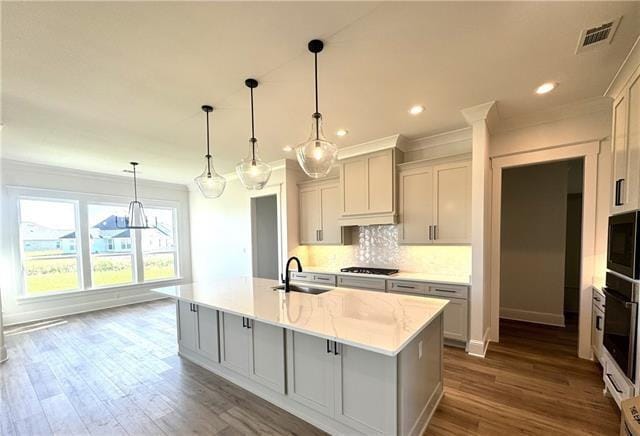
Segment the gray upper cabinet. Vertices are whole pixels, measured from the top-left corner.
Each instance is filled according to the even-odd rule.
[[[289,330],[287,330],[287,369],[288,395],[296,401],[319,412],[329,416],[333,416],[334,404],[334,358],[327,340]]]
[[[181,301],[178,301],[176,305],[178,322],[179,327],[178,330],[178,342],[181,347],[191,351],[197,351],[197,340],[196,312],[193,311],[193,304]]]
[[[221,313],[220,318],[221,336],[221,364],[226,367],[239,373],[246,376],[249,376],[250,354],[250,342],[251,340],[250,329],[246,328],[246,318],[226,313]]]
[[[399,207],[400,229],[399,242],[405,244],[468,244],[471,240],[471,162],[467,160],[435,164],[431,161],[415,162],[402,165],[399,172]]]
[[[396,161],[396,150],[388,149],[377,152],[345,159],[340,162],[341,199],[340,208],[340,222],[342,226],[380,224],[392,224],[397,221],[395,167]]]
[[[340,210],[340,192],[338,179],[306,182],[299,185],[299,236],[300,244],[309,245],[337,245],[350,243],[348,230],[341,227],[338,222]]]
[[[251,320],[247,320],[250,324],[251,337],[250,360],[250,377],[262,384],[278,392],[285,393],[285,333],[284,329],[257,321]]]

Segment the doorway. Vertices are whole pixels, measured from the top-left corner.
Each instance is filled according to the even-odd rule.
[[[503,321],[508,320],[538,325],[554,326],[564,330],[563,343],[568,340],[577,346],[578,328],[581,244],[583,158],[563,161],[508,168],[503,171],[502,180],[500,279],[500,315],[502,328],[518,329],[518,323]],[[559,337],[553,329],[537,329],[532,325],[529,330],[550,334],[549,341]]]
[[[252,269],[254,277],[277,280],[279,269],[278,203],[276,194],[251,198],[252,234]]]

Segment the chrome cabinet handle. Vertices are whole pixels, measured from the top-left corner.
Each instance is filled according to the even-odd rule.
[[[435,291],[449,293],[456,293],[457,291],[452,290],[438,289],[436,287]]]
[[[596,330],[598,331],[602,331],[600,324],[602,317],[598,315],[596,317]]]
[[[247,318],[243,317],[242,316],[243,328],[246,328],[246,319]]]
[[[332,353],[331,344],[331,340],[330,342],[327,338],[326,343],[326,350],[328,354]]]
[[[415,286],[403,285],[397,284],[394,286],[398,288],[411,289],[416,289],[416,287]]]
[[[622,200],[622,185],[625,179],[623,178],[622,178],[615,181],[615,206],[620,206],[624,204]]]
[[[428,227],[428,239],[431,240],[432,240],[432,227],[434,226],[430,225]]]
[[[616,384],[611,375],[612,374],[607,373],[606,375],[610,381],[614,388],[618,393],[623,393],[623,391],[618,388]]]
[[[433,227],[433,239],[436,240],[438,239],[438,234],[437,227],[439,226],[435,225]]]
[[[334,355],[339,355],[338,348],[338,343],[334,341],[333,343],[333,347]]]

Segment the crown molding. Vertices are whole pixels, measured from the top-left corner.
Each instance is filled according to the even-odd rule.
[[[490,101],[485,103],[474,106],[460,110],[463,116],[469,125],[473,125],[477,121],[485,120],[489,123],[492,118],[496,116],[494,108],[496,107],[496,101]]]
[[[399,134],[386,137],[377,139],[363,143],[342,148],[338,150],[338,160],[341,160],[361,155],[392,148],[397,148],[405,152],[407,141],[405,137]]]
[[[471,142],[472,138],[472,127],[465,127],[463,128],[437,134],[410,140],[406,142],[403,151],[408,152],[432,148],[451,144]]]
[[[640,68],[640,35],[636,40],[632,48],[622,63],[611,81],[604,94],[604,96],[616,98],[627,82],[638,68]]]

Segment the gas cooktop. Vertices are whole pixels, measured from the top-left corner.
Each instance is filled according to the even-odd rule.
[[[392,275],[398,273],[398,269],[375,268],[367,267],[348,267],[346,268],[341,268],[341,272],[345,272],[363,274],[386,275]]]

